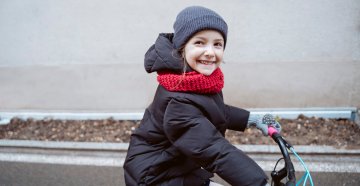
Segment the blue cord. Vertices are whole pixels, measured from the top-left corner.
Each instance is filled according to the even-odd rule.
[[[303,186],[305,186],[308,178],[309,178],[311,186],[314,186],[312,178],[310,174],[310,172],[305,164],[298,154],[296,153],[293,147],[290,148],[290,149],[292,152],[297,158],[301,163],[305,170],[306,170],[304,175],[303,176],[298,182],[296,185],[299,186],[297,185],[301,184],[301,183],[304,178],[304,182]]]
[[[297,186],[301,185],[300,184],[304,179],[307,173],[305,173],[298,181],[296,185]]]

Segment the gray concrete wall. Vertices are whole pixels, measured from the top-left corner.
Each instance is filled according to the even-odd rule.
[[[241,1],[231,0],[225,2],[212,0],[208,1],[195,0],[187,1],[134,0],[130,1],[110,0],[106,1],[94,0],[49,1],[1,0],[0,8],[0,110],[36,110],[117,111],[121,112],[142,111],[152,100],[157,83],[155,74],[147,74],[143,68],[143,55],[160,32],[172,32],[172,25],[178,12],[188,5],[202,5],[213,9],[223,16],[229,26],[228,42],[225,54],[225,63],[222,68],[225,74],[225,84],[224,93],[226,102],[233,105],[250,108],[279,107],[337,107],[350,106],[360,108],[360,20],[360,2],[356,0],[274,0],[270,1],[252,0]]]

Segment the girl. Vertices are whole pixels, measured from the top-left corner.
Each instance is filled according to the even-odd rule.
[[[243,131],[248,127],[253,125],[262,130],[263,134],[267,135],[267,125],[262,122],[262,118],[257,118],[245,110],[224,104],[221,90],[224,84],[223,73],[219,67],[222,62],[227,36],[227,24],[218,14],[211,10],[203,7],[193,6],[182,10],[178,15],[174,24],[174,33],[168,34],[164,33],[160,34],[155,43],[149,49],[145,55],[145,68],[148,73],[157,72],[159,85],[152,103],[145,111],[141,124],[132,134],[127,156],[124,164],[125,178],[126,185],[132,186],[139,185],[158,185],[191,186],[210,185],[210,179],[215,173],[232,185],[261,186],[267,184],[267,178],[262,169],[250,158],[224,138],[225,129]],[[276,127],[280,130],[279,124],[275,122]]]

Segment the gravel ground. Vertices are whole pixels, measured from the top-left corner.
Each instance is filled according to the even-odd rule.
[[[66,120],[54,120],[50,118],[42,120],[34,120],[32,119],[22,120],[18,118],[13,118],[10,124],[0,126],[0,139],[42,140],[49,141],[106,142],[128,142],[132,131],[139,125],[140,121],[131,121],[115,120],[111,118],[104,120],[86,120],[82,121]],[[360,148],[360,129],[358,125],[351,121],[347,120],[343,120],[316,118],[310,118],[300,115],[296,120],[282,119],[279,120],[282,126],[282,134],[292,145],[327,145],[345,148]],[[225,137],[233,144],[275,144],[270,138],[262,135],[260,131],[255,128],[251,128],[243,132],[232,131],[228,130]]]

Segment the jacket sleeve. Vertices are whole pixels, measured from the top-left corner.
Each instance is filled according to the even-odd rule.
[[[226,140],[215,127],[202,113],[199,109],[188,100],[184,98],[174,98],[169,103],[165,112],[164,119],[164,131],[171,143],[185,155],[192,159],[209,172],[216,173],[226,181],[232,185],[255,185],[253,186],[265,185],[267,177],[261,168],[250,158]]]
[[[238,131],[243,131],[246,129],[249,117],[250,112],[246,110],[232,106],[228,105],[225,105],[227,110],[227,114],[228,120],[227,129]]]

